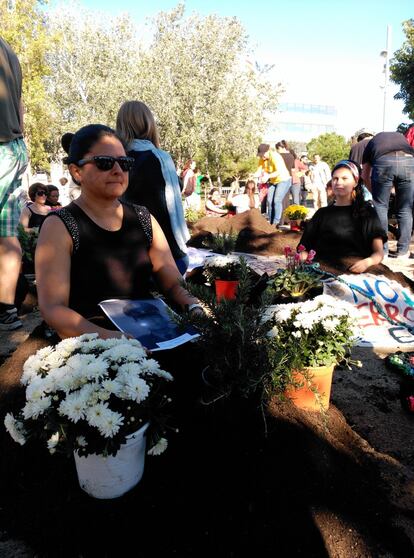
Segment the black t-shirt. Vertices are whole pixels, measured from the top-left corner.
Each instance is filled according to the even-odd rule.
[[[349,159],[358,163],[362,166],[363,156],[364,152],[368,144],[371,140],[373,138],[366,138],[353,145],[351,148],[349,156]]]
[[[122,198],[124,200],[128,202],[146,207],[158,222],[165,235],[174,259],[182,258],[185,254],[179,248],[173,233],[165,196],[165,181],[161,169],[161,164],[155,155],[149,150],[145,151],[132,151],[128,152],[128,156],[133,157],[135,162],[129,174],[129,180],[128,187]]]
[[[300,241],[308,251],[311,249],[315,250],[317,259],[334,261],[344,257],[354,256],[363,258],[368,257],[372,254],[372,241],[376,238],[382,238],[384,243],[387,239],[386,235],[382,228],[374,208],[367,204],[368,215],[360,219],[353,216],[353,206],[337,206],[333,205],[319,209],[308,223]]]
[[[380,132],[371,139],[365,149],[362,162],[373,164],[376,159],[391,152],[398,151],[402,151],[408,154],[414,155],[414,149],[412,149],[404,135],[398,132]]]
[[[55,215],[63,221],[73,241],[73,251],[71,259],[71,267],[69,307],[88,319],[104,314],[97,305],[103,300],[114,298],[128,298],[133,299],[150,298],[152,265],[148,252],[152,241],[152,231],[150,215],[145,207],[123,205],[123,219],[121,227],[118,231],[108,231],[97,225],[76,203],[72,203],[62,209],[49,213],[47,217]]]

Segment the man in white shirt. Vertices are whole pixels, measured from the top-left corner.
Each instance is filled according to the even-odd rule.
[[[327,206],[327,195],[326,186],[331,178],[331,172],[329,167],[327,163],[321,160],[320,155],[316,154],[314,157],[314,164],[311,168],[312,189],[313,197],[314,208],[316,209]]]

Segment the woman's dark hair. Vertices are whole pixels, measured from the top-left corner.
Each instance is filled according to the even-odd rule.
[[[209,191],[208,198],[209,199],[211,200],[212,197],[215,192],[219,192],[219,189],[217,188],[213,188]]]
[[[38,190],[42,190],[46,192],[47,194],[48,190],[48,186],[47,186],[40,182],[36,182],[31,185],[28,190],[28,194],[30,199],[34,202],[36,197],[36,194]]]
[[[58,191],[59,193],[59,188],[57,186],[53,185],[47,185],[47,192],[48,196],[52,191]]]
[[[89,152],[93,145],[106,136],[115,137],[124,145],[123,141],[113,129],[107,126],[98,124],[93,124],[80,128],[75,134],[69,133],[64,134],[61,139],[61,145],[68,155],[63,162],[68,165],[72,163],[76,163],[83,158],[86,153]]]

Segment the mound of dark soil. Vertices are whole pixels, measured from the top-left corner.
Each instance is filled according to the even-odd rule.
[[[0,521],[3,541],[10,537],[21,539],[40,557],[113,557],[123,556],[238,557],[251,556],[363,558],[414,556],[414,547],[409,525],[414,510],[413,473],[396,460],[378,453],[352,430],[341,413],[332,405],[326,417],[300,412],[290,405],[272,400],[265,420],[257,401],[244,399],[219,400],[213,407],[199,404],[200,386],[197,379],[197,350],[194,346],[192,354],[179,353],[176,362],[177,391],[181,394],[177,406],[178,434],[172,437],[168,452],[157,458],[148,458],[142,482],[124,497],[111,501],[98,501],[87,496],[79,489],[73,460],[51,455],[38,447],[19,446],[1,429]],[[0,369],[0,415],[15,406],[22,394],[18,386],[19,367],[26,356],[45,344],[39,328]]]

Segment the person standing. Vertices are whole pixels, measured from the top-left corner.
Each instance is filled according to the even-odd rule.
[[[160,148],[158,129],[153,115],[149,107],[144,102],[134,100],[123,103],[118,112],[116,124],[117,131],[127,146],[128,154],[134,161],[129,177],[128,187],[122,198],[123,201],[145,206],[154,216],[160,224],[179,271],[184,275],[189,263],[189,258],[186,244],[190,236],[185,220],[178,178],[175,166],[170,154]]]
[[[283,203],[284,198],[291,188],[291,180],[289,172],[280,154],[270,150],[270,144],[260,144],[258,148],[259,166],[255,174],[258,178],[260,183],[269,183],[267,198],[267,216],[270,223],[278,227],[282,217]]]
[[[22,322],[18,319],[15,303],[16,288],[20,270],[22,253],[17,233],[21,209],[20,199],[17,192],[21,185],[22,176],[28,164],[28,157],[26,148],[23,138],[23,112],[21,99],[22,93],[22,72],[18,58],[9,44],[0,37],[0,90],[1,94],[0,111],[0,330],[13,330],[22,326]]]
[[[397,251],[388,253],[390,257],[405,258],[410,257],[409,246],[411,237],[413,220],[412,210],[414,193],[414,150],[403,135],[397,132],[380,132],[371,139],[366,148],[363,155],[363,170],[362,174],[364,182],[372,193],[374,205],[377,211],[381,224],[386,232],[388,228],[388,209],[391,190],[394,185],[396,200],[396,212],[399,231],[399,237],[397,241]],[[387,243],[383,248],[387,254],[388,250]]]
[[[316,209],[327,206],[327,195],[326,186],[331,177],[330,176],[330,169],[327,163],[322,160],[319,154],[314,154],[314,164],[311,169],[312,188],[313,196],[314,208]]]

